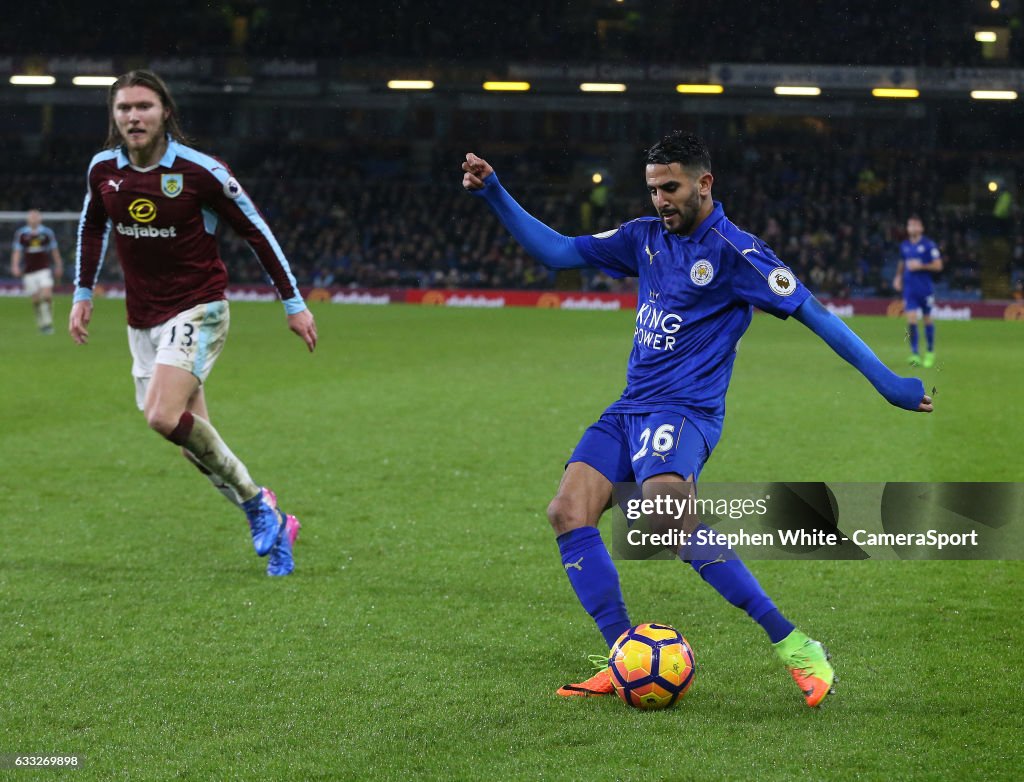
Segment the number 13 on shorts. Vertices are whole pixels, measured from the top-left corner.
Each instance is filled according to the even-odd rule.
[[[179,330],[179,324],[172,324],[170,330],[170,334],[167,346],[174,346],[177,341],[180,347],[187,348],[193,346],[193,335],[195,331],[195,325],[190,322],[184,322]]]

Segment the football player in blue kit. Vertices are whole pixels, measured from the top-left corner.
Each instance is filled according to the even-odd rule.
[[[908,361],[909,365],[930,368],[935,364],[934,344],[935,328],[931,312],[934,305],[933,274],[943,271],[943,263],[940,250],[934,242],[923,234],[923,224],[919,216],[911,215],[907,222],[907,239],[900,244],[900,258],[893,284],[896,291],[902,291],[911,353]],[[923,361],[919,353],[918,311],[923,315],[927,348]]]
[[[463,188],[484,199],[514,237],[532,255],[552,269],[594,267],[616,277],[639,277],[638,304],[625,391],[585,433],[570,458],[548,512],[569,582],[610,648],[631,623],[622,595],[618,573],[597,528],[600,517],[612,503],[614,483],[641,483],[645,497],[656,491],[689,491],[720,437],[725,413],[724,402],[739,340],[751,321],[754,306],[781,318],[794,316],[858,369],[891,405],[928,413],[933,408],[920,379],[898,377],[838,318],[826,310],[760,239],[737,228],[713,199],[710,155],[702,139],[679,130],[666,136],[646,153],[646,182],[657,216],[639,218],[595,236],[565,237],[529,215],[503,188],[490,163],[470,152],[463,164]],[[822,645],[795,628],[780,612],[739,558],[718,555],[708,559],[686,559],[697,573],[732,604],[744,610],[765,632],[810,706],[818,706],[831,691],[835,674]],[[590,679],[558,689],[562,696],[606,695],[613,692],[605,654]]]

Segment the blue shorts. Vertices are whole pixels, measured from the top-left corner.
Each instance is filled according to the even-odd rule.
[[[925,316],[930,315],[934,304],[934,296],[931,292],[926,294],[912,291],[908,291],[904,293],[904,308],[906,312],[920,309]]]
[[[695,482],[709,455],[707,444],[700,430],[677,410],[637,414],[607,413],[587,429],[567,463],[582,462],[596,469],[612,483],[636,482],[642,483],[651,476],[667,473],[676,473],[685,478],[693,474]]]

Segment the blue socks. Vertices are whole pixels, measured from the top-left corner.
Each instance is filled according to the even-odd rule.
[[[557,537],[563,567],[580,602],[596,623],[609,649],[631,624],[623,598],[617,571],[596,527],[580,527]],[[691,560],[690,564],[698,574],[732,605],[742,609],[764,629],[772,643],[778,643],[796,628],[783,616],[742,561],[730,553],[716,559]]]
[[[912,354],[917,354],[919,345],[919,333],[917,324],[908,324],[908,331],[911,350]]]
[[[925,324],[925,332],[928,352],[932,352],[934,350],[934,346],[935,324]]]
[[[613,645],[619,636],[631,626],[623,598],[617,571],[597,528],[587,526],[572,530],[558,537],[557,541],[563,565],[573,588],[583,607],[595,621],[609,648]]]
[[[795,629],[794,625],[779,612],[777,608],[772,608],[769,612],[765,614],[757,621],[769,636],[770,641],[774,644],[779,642],[788,636]]]
[[[691,560],[690,564],[698,574],[724,598],[733,605],[742,609],[767,632],[772,643],[776,643],[784,638],[794,629],[794,625],[783,616],[745,565],[733,552],[726,550],[716,559]],[[699,528],[708,529],[703,523]]]

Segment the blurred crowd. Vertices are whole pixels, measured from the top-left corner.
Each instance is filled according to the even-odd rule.
[[[532,259],[512,240],[484,203],[461,190],[460,151],[444,150],[421,172],[405,157],[369,149],[337,151],[292,146],[245,146],[228,158],[235,172],[275,232],[301,284],[359,287],[570,288],[586,290],[622,290],[632,284],[595,272],[554,274]],[[947,266],[938,281],[939,296],[980,297],[982,238],[991,228],[1010,238],[1014,260],[1006,275],[1024,274],[1024,213],[1013,202],[997,226],[990,215],[949,200],[949,182],[962,178],[973,163],[950,156],[920,154],[910,159],[898,152],[855,153],[827,146],[803,148],[732,144],[714,150],[715,195],[735,224],[761,236],[816,293],[836,297],[889,295],[907,216],[917,213],[942,251]],[[642,182],[642,163],[638,157],[633,179],[595,184],[589,179],[566,174],[581,168],[568,160],[555,167],[542,151],[523,149],[491,159],[507,188],[533,215],[566,235],[593,233],[652,212]],[[79,210],[84,189],[84,150],[72,169],[54,163],[0,176],[0,209]],[[263,274],[247,246],[228,228],[222,227],[221,251],[235,282],[262,282]],[[74,223],[57,224],[67,254],[73,253]],[[119,271],[113,256],[104,266],[107,279],[116,278]]]
[[[152,9],[144,15],[124,14],[122,6],[98,0],[89,6],[93,16],[104,21],[84,29],[74,14],[52,14],[45,4],[13,4],[0,27],[0,50],[12,55],[67,54],[90,55],[215,56],[429,62],[435,64],[522,61],[646,63],[669,52],[675,65],[701,65],[713,62],[842,63],[853,65],[967,66],[984,64],[983,50],[973,39],[974,28],[989,25],[1012,31],[1005,64],[1022,64],[1020,2],[1005,0],[996,11],[989,3],[865,0],[841,5],[772,0],[756,3],[728,0],[699,8],[672,0],[591,0],[569,4],[530,0],[501,4],[475,4],[469,14],[463,2],[388,0],[373,4],[296,3],[289,0],[223,0]]]
[[[329,111],[312,91],[303,106],[322,123],[263,122],[265,142],[239,142],[237,128],[225,136],[234,103],[212,106],[197,97],[190,106],[217,143],[198,146],[226,157],[278,235],[299,280],[306,284],[352,286],[560,287],[599,290],[629,285],[596,272],[552,274],[524,253],[481,202],[465,194],[459,185],[462,148],[437,149],[458,137],[506,139],[492,159],[510,190],[536,216],[564,234],[594,233],[651,211],[640,176],[640,149],[627,154],[634,127],[667,129],[670,116],[710,128],[717,195],[733,222],[760,236],[820,294],[889,295],[907,215],[918,214],[946,257],[939,295],[978,296],[989,237],[1005,236],[1012,247],[1006,275],[1015,282],[1024,278],[1024,219],[1014,198],[1024,180],[1024,157],[1012,147],[1016,116],[930,107],[926,114],[868,113],[841,139],[842,115],[807,117],[803,128],[764,129],[781,117],[694,117],[666,104],[623,120],[558,111],[507,121],[503,113],[414,105],[392,112],[355,110],[338,123],[321,121]],[[295,3],[290,0],[218,0],[127,15],[121,5],[95,0],[89,12],[104,22],[84,28],[75,14],[52,14],[45,4],[11,5],[0,28],[0,48],[13,68],[57,56],[118,63],[208,57],[243,73],[248,59],[319,59],[327,66],[320,80],[418,70],[503,74],[509,63],[700,67],[712,62],[1024,68],[1024,2],[956,2],[862,0],[841,5],[772,0],[756,3],[727,0],[702,8],[672,0],[591,0],[569,4],[530,0],[509,4],[420,3],[398,0],[372,4]],[[43,112],[45,132],[36,132],[39,111],[14,111],[0,126],[4,146],[33,150],[0,159],[0,210],[78,211],[82,203],[85,165],[96,148],[59,135],[83,131],[63,106]],[[263,279],[247,247],[227,229],[221,244],[234,281]],[[973,32],[982,27],[1001,30],[999,46],[978,45]],[[54,225],[68,254],[73,252],[74,225]],[[604,170],[604,182],[592,183],[587,167]],[[281,115],[301,116],[298,105],[285,102]],[[997,193],[979,193],[991,171]],[[112,257],[103,274],[116,278],[119,268]],[[244,109],[252,120],[261,115],[258,101]],[[335,136],[318,146],[300,139]]]

